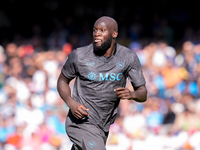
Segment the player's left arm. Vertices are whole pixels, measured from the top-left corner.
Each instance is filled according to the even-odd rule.
[[[116,95],[119,97],[117,98],[123,99],[134,100],[138,102],[145,102],[147,99],[147,90],[145,85],[146,83],[143,73],[141,64],[139,60],[139,59],[134,51],[130,51],[126,56],[126,60],[128,60],[128,66],[126,72],[129,79],[134,89],[134,91],[131,91],[127,88],[123,87],[119,87],[115,89],[116,93]]]
[[[130,100],[134,100],[138,102],[145,102],[147,99],[147,90],[145,85],[142,85],[142,86],[135,88],[134,87],[134,91],[130,91],[128,88],[120,87],[114,90],[115,92],[116,90],[116,94],[118,97],[119,98],[123,100],[126,99]]]

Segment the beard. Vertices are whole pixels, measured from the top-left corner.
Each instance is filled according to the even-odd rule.
[[[104,55],[109,48],[110,48],[112,41],[112,36],[108,37],[100,46],[96,46],[96,45],[93,41],[94,52],[95,54],[100,56]]]

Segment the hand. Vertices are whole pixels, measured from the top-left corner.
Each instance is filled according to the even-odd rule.
[[[119,97],[117,98],[121,98],[123,100],[128,99],[128,100],[132,99],[132,95],[130,94],[132,94],[130,90],[128,88],[120,87],[114,90],[115,91],[119,91],[115,94]]]
[[[90,110],[88,109],[83,105],[75,101],[73,101],[70,106],[72,106],[70,108],[72,113],[77,119],[81,119],[87,116],[88,116],[90,115],[86,112]]]

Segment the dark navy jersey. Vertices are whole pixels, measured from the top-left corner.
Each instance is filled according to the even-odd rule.
[[[76,78],[75,82],[72,96],[74,100],[84,105],[89,111],[88,121],[96,125],[107,133],[112,122],[114,122],[116,115],[120,99],[118,98],[114,89],[121,87],[125,87],[127,76],[135,89],[136,88],[145,85],[145,80],[142,72],[142,68],[138,58],[135,52],[119,44],[116,44],[116,49],[115,53],[108,58],[104,56],[99,56],[94,54],[93,48],[93,44],[90,45],[73,50],[68,57],[68,58],[62,69],[62,73],[66,78],[71,79]]]

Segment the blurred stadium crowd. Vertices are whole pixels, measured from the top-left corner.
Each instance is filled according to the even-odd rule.
[[[114,5],[120,9],[114,9],[113,3],[108,3],[104,10],[100,7],[96,8],[86,4],[78,5],[73,11],[73,7],[66,10],[68,14],[72,11],[76,14],[68,15],[62,22],[62,17],[55,16],[52,14],[63,15],[63,11],[58,11],[58,8],[62,8],[62,1],[50,1],[44,1],[44,7],[38,6],[38,9],[45,10],[43,14],[35,12],[38,16],[42,16],[38,22],[42,22],[42,24],[31,22],[31,28],[18,30],[11,26],[20,26],[15,22],[10,20],[8,11],[1,10],[0,5],[0,42],[2,46],[0,46],[0,150],[62,150],[70,149],[72,144],[65,133],[65,119],[68,112],[68,108],[60,98],[56,90],[57,79],[63,64],[72,50],[77,47],[86,45],[92,42],[92,29],[94,21],[103,14],[114,16],[119,24],[119,35],[117,42],[128,47],[132,50],[136,52],[142,65],[147,84],[148,94],[148,100],[144,103],[138,103],[126,100],[120,102],[119,110],[119,114],[114,124],[111,126],[107,146],[107,150],[193,150],[200,150],[200,43],[200,31],[198,26],[194,27],[190,26],[189,14],[181,9],[170,7],[171,11],[168,15],[162,18],[159,13],[155,11],[149,12],[138,6],[134,11],[134,16],[131,12],[131,6]],[[45,15],[49,14],[53,16],[50,24],[44,24],[45,20],[41,19]],[[12,9],[19,7],[20,3],[16,3],[16,1],[8,1]],[[132,89],[130,82],[127,79],[127,87]],[[148,17],[148,13],[153,16],[151,22]],[[159,8],[160,12],[166,1],[160,1],[164,4]],[[151,8],[157,8],[158,5],[151,4]],[[31,33],[23,33],[31,29]],[[73,81],[69,84],[73,88]],[[11,34],[14,36],[8,37],[7,35]],[[12,30],[18,31],[13,34]],[[16,11],[18,15],[23,14]],[[24,20],[19,18],[19,22]],[[43,32],[51,33],[47,35]],[[178,26],[172,26],[173,23]],[[177,40],[180,35],[182,37]],[[26,10],[30,8],[23,8]]]
[[[140,43],[136,42],[130,43],[129,47],[137,53],[143,67],[143,71],[147,82],[148,96],[148,100],[144,103],[138,103],[131,101],[121,101],[119,108],[119,115],[116,121],[111,127],[107,145],[107,150],[137,150],[141,149],[166,150],[191,149],[200,150],[200,101],[199,97],[200,83],[200,44],[194,45],[190,40],[183,43],[182,51],[179,53],[172,47],[162,41],[158,43],[153,42],[141,48]],[[60,72],[61,68],[72,48],[70,43],[64,44],[62,49],[36,52],[32,45],[20,45],[18,46],[14,43],[9,43],[5,48],[0,46],[0,149],[4,150],[23,150],[50,149],[54,150],[70,149],[71,143],[65,133],[65,119],[69,108],[63,102],[58,95],[56,88],[57,78]],[[127,87],[131,89],[131,84],[127,80]],[[73,80],[70,85],[73,89]]]

